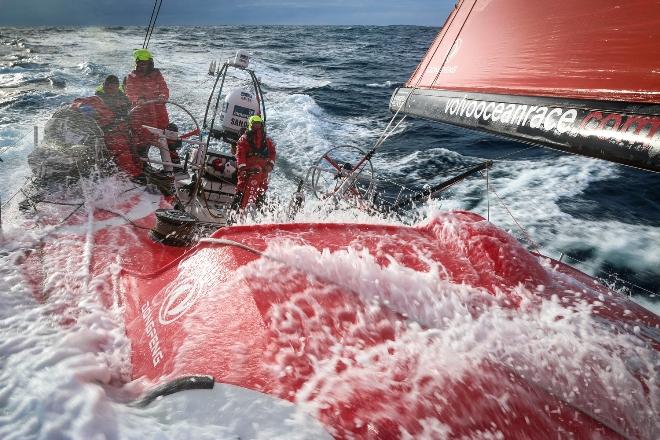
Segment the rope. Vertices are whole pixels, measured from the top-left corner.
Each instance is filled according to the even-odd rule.
[[[487,189],[488,219],[490,222],[490,211],[489,192],[492,191],[496,196],[501,204],[518,227],[522,232],[528,242],[532,245],[535,252],[540,255],[545,255],[540,251],[541,247],[533,240],[529,234],[515,217],[503,200],[489,182],[488,169],[486,169],[485,174]],[[649,290],[630,281],[621,278],[618,274],[601,269],[600,267],[593,263],[586,263],[588,262],[576,258],[570,255],[563,253],[563,256],[570,259],[575,262],[588,266],[592,269],[596,269],[620,282],[624,285],[633,287],[637,290],[645,292],[653,297],[657,294]],[[603,277],[597,277],[604,281]]]
[[[376,150],[391,134],[406,117],[406,114],[398,124],[391,130],[389,134],[387,133],[389,128],[400,112],[406,105],[408,101],[418,87],[426,71],[424,68],[424,72],[422,72],[403,103],[399,107],[390,120],[388,124],[379,138],[373,145],[372,150]],[[448,30],[456,17],[457,13],[452,16],[452,17],[449,23],[445,28],[446,29],[435,48],[430,58],[433,58],[442,44]],[[432,83],[433,84],[440,74],[441,70],[439,70]],[[460,34],[460,30],[453,42],[452,46]],[[444,60],[443,66],[449,54],[450,50]],[[417,69],[416,69],[412,76],[416,75]],[[466,21],[469,17],[469,13]],[[464,27],[465,22],[463,24]]]
[[[360,176],[366,167],[361,165],[369,161],[378,147],[399,127],[402,122],[406,119],[407,115],[404,116],[386,135],[385,131],[377,143],[358,163],[358,164],[351,172],[333,192],[333,195],[339,194],[341,196]],[[392,118],[388,127],[395,120]],[[368,194],[371,191],[367,191]]]
[[[489,185],[489,170],[487,167],[485,171],[486,173],[486,187],[487,207],[487,220],[490,221],[490,198],[489,196],[490,194],[488,189]]]
[[[597,264],[584,261],[564,253],[563,256],[573,261],[589,267],[593,269],[601,270],[600,271],[608,276],[613,278],[625,285],[634,287],[634,288],[649,294],[652,297],[654,297],[658,294],[634,283],[630,281],[620,278],[618,274],[601,269]],[[602,280],[604,278],[598,277]]]
[[[148,26],[146,30],[145,37],[143,43],[142,48],[146,48],[146,46],[147,38],[150,32],[150,29],[152,25],[153,18],[156,8],[156,4],[158,0],[155,0]]]
[[[487,188],[495,194],[501,205],[502,205],[514,222],[522,232],[526,239],[532,246],[537,253],[541,253],[540,251],[540,247],[531,237],[524,228],[518,221],[503,200],[495,190],[487,179]]]
[[[435,83],[439,77],[445,64],[457,41],[475,6],[478,0],[475,0],[470,9],[464,21],[454,39],[450,48],[445,57],[441,66],[436,75],[431,83],[431,86],[435,85]],[[424,74],[420,75],[420,80],[423,75]],[[456,16],[459,13],[457,12]],[[428,64],[427,67],[428,69]]]
[[[383,144],[388,137],[392,135],[401,124],[407,117],[407,115],[404,115],[402,119],[391,129],[389,133],[388,133],[383,137],[381,142],[376,146],[379,146]]]
[[[491,160],[501,160],[507,158],[511,156],[516,155],[525,151],[536,148],[541,148],[541,147],[537,145],[533,145],[519,150],[514,151],[514,152],[503,155],[493,159]]]
[[[11,200],[15,198],[15,196],[22,192],[22,190],[25,185],[31,178],[31,176],[27,176],[29,177],[26,177],[25,182],[19,188],[9,199],[5,201],[5,203],[1,205],[0,209],[4,209],[11,201]]]
[[[406,118],[406,114],[390,131],[390,128],[401,110],[404,108],[416,89],[417,89],[427,69],[419,75],[419,77],[404,101],[399,107],[388,123],[380,137],[376,141],[367,155],[369,159],[375,152]],[[349,174],[344,182],[351,182],[361,174],[362,170],[359,166]],[[477,1],[474,2],[452,44],[452,48],[458,38],[470,15]],[[444,31],[430,58],[434,57],[441,45],[447,33],[448,32]],[[449,29],[454,20],[458,14],[457,11],[452,17],[449,23],[445,28]],[[434,84],[441,72],[442,66],[431,83]],[[343,192],[343,187],[346,185],[342,183],[336,192]],[[451,51],[451,47],[443,61],[443,67]],[[417,68],[413,75],[417,72]]]
[[[402,119],[389,134],[386,135],[388,129],[401,110],[405,107],[410,98],[418,87],[429,65],[422,72],[401,106],[397,110],[386,127],[382,135],[376,142],[372,148],[372,150],[377,149],[406,117],[406,114]],[[430,85],[434,85],[437,79],[438,79],[453,47],[468,19],[476,3],[476,0],[467,15],[449,50],[446,55],[441,66],[436,75]],[[433,58],[442,44],[442,42],[447,32],[444,32],[433,53],[430,58]],[[458,10],[452,17],[451,21],[446,27],[447,31],[451,26],[451,25],[458,14]]]
[[[46,204],[66,206],[75,206],[76,208],[62,220],[59,224],[60,225],[67,221],[69,218],[83,206],[84,206],[84,202],[80,203],[62,202],[46,200],[34,200],[30,199],[36,209],[35,205],[41,203]],[[150,228],[144,227],[139,225],[129,218],[124,215],[120,213],[103,208],[95,207],[94,209],[112,214],[119,217],[123,219],[133,226],[140,229],[146,230],[150,230]],[[135,187],[125,191],[123,193],[139,188]]]
[[[147,49],[150,42],[151,37],[155,28],[156,23],[163,0],[155,0],[148,26],[146,32],[142,47],[143,49]]]
[[[131,225],[139,229],[146,230],[151,230],[151,228],[146,227],[139,225],[133,221],[133,220],[122,214],[114,211],[103,208],[95,207],[95,209],[112,214],[123,219]]]
[[[81,203],[59,223],[60,227],[62,225],[79,210],[85,204]]]
[[[458,10],[456,13],[452,15],[451,19],[449,22],[449,24],[443,27],[442,37],[440,37],[440,40],[436,46],[430,58],[432,59],[435,55],[442,44],[443,41],[454,20],[458,14]],[[417,81],[403,103],[392,118],[392,120],[397,116],[399,112],[403,109],[414,92],[417,88],[428,68],[428,63],[424,71],[420,75]],[[433,84],[440,73],[440,70],[434,79]],[[413,77],[417,72],[419,66],[418,67],[413,74]],[[448,51],[445,61],[447,56],[448,56],[450,51]],[[455,44],[456,38],[452,44]],[[444,60],[443,63],[444,66]]]

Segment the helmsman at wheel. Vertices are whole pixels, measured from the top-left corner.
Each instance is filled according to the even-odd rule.
[[[273,169],[276,156],[275,144],[266,134],[261,116],[253,115],[248,120],[247,130],[240,138],[236,146],[236,160],[238,173],[237,194],[236,204],[241,208],[245,208],[248,204],[252,203],[258,207],[263,203],[265,194],[268,188],[268,176]]]
[[[168,129],[169,119],[166,103],[169,98],[169,89],[160,70],[154,67],[154,60],[152,54],[147,49],[137,49],[133,54],[135,61],[135,68],[125,79],[125,93],[134,108],[131,115],[132,144],[140,155],[146,156],[149,145],[156,145],[158,141],[143,125],[161,129]]]

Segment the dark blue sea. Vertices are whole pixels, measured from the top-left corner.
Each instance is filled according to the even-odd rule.
[[[411,191],[441,182],[467,167],[488,160],[496,161],[487,176],[495,193],[487,193],[485,178],[479,174],[453,186],[429,207],[421,206],[401,221],[412,223],[424,218],[430,210],[472,210],[519,238],[529,248],[536,245],[547,256],[575,265],[657,313],[660,290],[660,176],[599,160],[579,157],[427,121],[407,118],[372,157],[375,174],[390,197],[402,186]],[[340,146],[371,148],[393,117],[387,108],[393,91],[408,79],[436,35],[438,28],[407,26],[222,26],[214,27],[157,27],[149,47],[170,88],[171,100],[184,106],[201,121],[213,81],[207,73],[210,62],[231,59],[238,48],[247,51],[264,90],[270,135],[277,144],[278,157],[271,183],[271,194],[286,204],[307,171],[327,150]],[[89,438],[100,432],[103,438],[236,438],[233,431],[212,430],[178,421],[165,421],[117,406],[111,391],[96,391],[83,384],[85,376],[101,382],[120,375],[117,365],[126,365],[125,351],[105,349],[122,345],[123,332],[101,319],[76,333],[61,335],[25,300],[27,288],[9,265],[15,263],[8,256],[0,269],[0,318],[3,335],[0,350],[0,438]],[[89,96],[109,73],[122,77],[133,68],[132,51],[142,45],[145,29],[134,27],[104,28],[0,28],[0,198],[3,204],[16,195],[31,173],[26,159],[33,147],[33,127],[38,125],[40,132],[53,111],[81,96]],[[365,214],[361,221],[380,221],[377,214]],[[172,119],[185,125],[185,116],[172,113]],[[11,229],[11,219],[3,218],[3,230]],[[65,355],[74,347],[84,347],[73,356]],[[40,394],[40,388],[53,394],[54,400]],[[4,247],[22,239],[15,235]],[[245,86],[238,78],[230,86]],[[564,334],[563,339],[570,346],[572,339]],[[15,393],[29,385],[30,392]],[[475,335],[490,332],[475,329]]]

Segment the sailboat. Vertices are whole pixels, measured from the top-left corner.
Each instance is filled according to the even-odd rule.
[[[132,405],[159,410],[167,417],[184,417],[194,424],[228,415],[245,419],[245,437],[284,435],[287,430],[307,438],[476,438],[657,438],[659,317],[568,265],[526,249],[514,237],[470,211],[441,213],[416,226],[333,223],[289,223],[224,227],[193,243],[168,243],[152,239],[157,210],[174,208],[166,197],[119,186],[113,194],[97,194],[107,205],[74,212],[23,262],[26,275],[45,301],[62,280],[47,272],[65,258],[79,259],[84,273],[67,274],[80,293],[95,291],[105,306],[121,312],[131,344],[131,379],[146,378],[153,384]],[[490,131],[532,142],[658,171],[656,131],[658,85],[643,81],[631,92],[617,64],[600,82],[588,83],[584,65],[572,65],[575,83],[557,77],[540,82],[544,58],[527,52],[522,34],[548,52],[553,66],[567,47],[556,40],[572,30],[574,13],[603,9],[601,2],[557,2],[551,10],[519,0],[461,0],[406,86],[396,91],[390,103],[393,111]],[[599,13],[602,33],[613,23],[651,24],[659,18],[632,2]],[[369,194],[359,179],[363,163],[330,163],[338,178],[333,194]],[[593,49],[601,55],[620,54],[633,37],[628,36]],[[555,26],[547,36],[538,24],[549,21]],[[644,28],[650,42],[660,27]],[[480,71],[477,62],[500,71]],[[509,65],[521,56],[526,63]]]

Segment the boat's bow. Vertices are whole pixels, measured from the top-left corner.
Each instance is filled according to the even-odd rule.
[[[476,215],[460,212],[442,215],[420,227],[344,224],[301,224],[244,226],[222,229],[179,258],[150,273],[124,269],[120,276],[128,334],[132,342],[133,375],[165,383],[186,376],[206,376],[224,394],[233,386],[261,393],[263,398],[292,401],[302,414],[312,414],[334,436],[472,435],[479,432],[522,438],[574,434],[585,437],[597,432],[606,437],[619,435],[652,438],[656,428],[649,423],[646,404],[653,408],[653,359],[657,360],[658,318],[629,302],[617,315],[598,307],[600,291],[553,268],[552,263],[527,252],[514,239]],[[582,348],[575,350],[574,338],[581,338]],[[622,353],[635,358],[622,363]],[[194,390],[196,397],[210,391]],[[622,325],[612,329],[610,319]],[[584,336],[585,326],[594,334]]]

